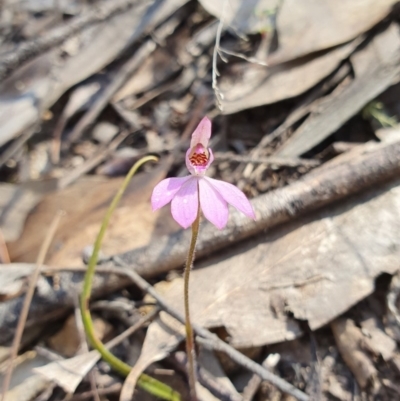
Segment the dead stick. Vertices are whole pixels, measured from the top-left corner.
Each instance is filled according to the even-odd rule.
[[[228,161],[249,163],[258,164],[274,165],[288,167],[304,166],[309,167],[314,167],[320,165],[320,161],[313,159],[305,159],[294,157],[278,157],[272,156],[264,157],[252,156],[251,154],[247,155],[239,155],[226,152],[215,152],[214,155],[215,159],[214,163]]]
[[[256,213],[256,221],[248,220],[238,212],[232,211],[229,222],[225,229],[219,231],[206,221],[202,226],[196,253],[198,258],[209,255],[216,251],[271,228],[329,204],[382,183],[399,175],[400,171],[400,141],[392,144],[378,144],[370,149],[350,157],[344,154],[309,173],[296,182],[285,187],[260,196],[252,200],[252,204]],[[185,246],[189,241],[190,232],[183,230],[172,235],[159,238],[147,246],[119,255],[121,259],[142,276],[153,276],[182,266],[186,253]]]
[[[213,333],[197,324],[192,323],[193,327],[195,333],[207,340],[206,345],[211,345],[213,349],[217,349],[227,354],[237,363],[251,371],[257,374],[263,379],[274,385],[284,393],[289,394],[302,401],[308,401],[309,399],[307,395],[283,379],[273,374],[220,339]],[[117,258],[116,262],[125,268],[124,269],[110,268],[109,271],[118,274],[124,274],[136,284],[140,289],[153,297],[161,308],[183,324],[185,324],[185,317],[168,304],[147,281],[134,271],[126,268],[128,267],[121,259]]]
[[[104,396],[106,396],[112,394],[118,393],[121,391],[122,385],[121,383],[115,383],[109,387],[101,389],[98,389],[98,394]],[[82,401],[93,398],[93,393],[92,391],[88,391],[83,393],[74,395],[70,400],[71,401]]]
[[[63,213],[58,212],[54,218],[48,230],[47,234],[41,247],[38,255],[36,267],[31,276],[29,282],[29,286],[26,294],[21,312],[19,318],[17,327],[13,341],[9,359],[9,363],[3,383],[2,390],[2,400],[4,400],[9,387],[13,370],[14,361],[17,356],[19,347],[27,318],[30,306],[39,276],[44,261],[52,240],[54,236]]]
[[[123,12],[135,4],[140,3],[138,0],[118,0],[113,2],[106,1],[102,2],[99,6],[90,8],[91,10],[73,19],[69,22],[60,27],[55,28],[42,37],[26,41],[20,44],[15,51],[9,53],[2,56],[0,63],[0,82],[9,76],[16,68],[37,56],[61,44],[67,39],[74,35],[83,29],[106,20],[112,16]]]
[[[233,211],[227,227],[220,232],[205,222],[200,233],[197,254],[199,258],[257,234],[262,233],[276,226],[339,200],[384,183],[400,175],[400,142],[388,144],[379,144],[365,152],[354,156],[345,154],[337,157],[331,162],[314,170],[298,181],[285,187],[260,196],[252,201],[257,217],[256,222],[250,222]],[[182,267],[186,254],[185,244],[190,240],[185,237],[185,232],[181,231],[173,235],[159,238],[148,246],[119,255],[123,261],[140,274],[149,277]],[[49,296],[47,303],[32,303],[29,324],[59,316],[63,309],[73,307],[73,298],[69,295],[72,288],[77,288],[76,280],[72,279],[71,272],[58,272],[61,285],[59,290],[54,289]],[[0,341],[7,341],[13,333],[21,305],[21,299],[12,299],[0,304]],[[99,295],[109,293],[126,285],[127,281],[123,277],[98,276],[93,290]]]

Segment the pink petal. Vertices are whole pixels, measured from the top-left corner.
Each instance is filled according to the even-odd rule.
[[[205,147],[203,148],[208,148],[208,144],[211,134],[211,121],[208,117],[204,117],[200,122],[199,124],[193,133],[192,136],[190,147],[191,148],[195,147],[195,146],[200,143]]]
[[[200,205],[205,217],[213,224],[220,229],[224,228],[227,224],[229,211],[227,204],[223,198],[204,177],[202,177],[199,181]]]
[[[169,203],[182,186],[191,176],[187,176],[185,177],[176,177],[164,179],[160,183],[156,185],[153,191],[151,198],[151,202],[153,211],[157,210]]]
[[[194,176],[191,176],[190,179],[185,182],[172,200],[171,205],[171,212],[173,217],[183,228],[187,228],[192,225],[197,216],[198,210],[198,178]]]
[[[255,214],[253,208],[251,204],[243,192],[233,185],[223,181],[213,179],[208,177],[203,177],[223,198],[227,202],[250,218],[255,219]]]
[[[214,160],[214,156],[212,151],[211,148],[208,148],[209,155],[209,159],[207,165],[206,164],[206,169],[208,169],[208,168]]]

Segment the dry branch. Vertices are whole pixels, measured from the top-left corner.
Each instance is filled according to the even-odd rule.
[[[233,360],[242,366],[274,385],[283,392],[292,396],[301,401],[308,401],[309,397],[304,393],[283,379],[277,376],[238,351],[205,328],[193,323],[193,329],[196,335],[202,338],[196,337],[196,342],[202,340],[202,344],[211,349],[221,351],[228,355]],[[146,292],[155,299],[160,307],[183,324],[185,320],[183,315],[171,307],[157,292],[151,285],[134,271],[124,269],[123,271],[141,290]],[[118,258],[118,263],[126,268],[126,264]]]
[[[35,269],[30,277],[28,289],[24,298],[22,310],[19,316],[18,323],[10,353],[9,364],[3,381],[2,390],[2,395],[1,399],[5,401],[5,398],[10,385],[14,366],[14,361],[17,356],[28,315],[29,309],[40,273],[42,267],[49,248],[54,236],[62,216],[60,211],[54,218],[49,228],[38,254],[37,263]]]
[[[224,230],[218,231],[207,222],[202,225],[198,243],[197,258],[203,257],[239,241],[257,234],[339,200],[385,182],[398,176],[400,172],[400,142],[362,147],[364,152],[345,154],[306,175],[300,180],[286,187],[271,192],[252,200],[258,220],[252,221],[243,217],[238,213],[232,212],[230,221]],[[150,277],[183,266],[189,239],[187,231],[181,231],[173,235],[159,238],[148,246],[120,255],[121,259],[132,269],[145,276]],[[38,324],[42,321],[57,317],[68,308],[73,308],[74,302],[73,295],[79,288],[82,278],[82,273],[57,272],[59,280],[59,290],[47,284],[46,291],[36,295],[33,300],[28,325]],[[6,342],[13,334],[23,298],[16,298],[0,304],[0,340]],[[94,282],[94,297],[110,293],[128,284],[125,279],[114,275],[96,275]],[[47,278],[51,283],[51,276]]]
[[[389,144],[382,144],[374,146],[366,146],[363,152],[356,152],[339,156],[332,161],[306,175],[298,181],[288,186],[260,196],[251,200],[257,216],[256,221],[252,221],[237,212],[232,212],[230,220],[226,228],[220,231],[216,230],[211,224],[205,223],[202,226],[197,247],[197,257],[203,257],[234,243],[252,236],[328,204],[371,187],[381,184],[400,173],[400,142]],[[186,231],[180,231],[174,235],[160,238],[146,247],[137,249],[119,256],[140,274],[146,276],[153,276],[182,266],[185,256],[190,233]]]
[[[321,163],[317,160],[309,159],[303,159],[295,157],[294,158],[274,157],[254,157],[250,155],[238,155],[230,153],[222,152],[216,152],[214,155],[216,159],[215,162],[222,162],[224,161],[241,162],[259,164],[264,164],[269,166],[273,165],[285,167],[294,167],[298,166],[313,167],[317,166]]]

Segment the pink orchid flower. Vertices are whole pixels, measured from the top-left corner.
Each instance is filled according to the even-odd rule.
[[[212,151],[208,146],[211,133],[211,121],[205,116],[192,135],[191,143],[186,155],[186,164],[191,175],[184,177],[174,177],[165,179],[154,187],[151,200],[153,211],[157,210],[171,202],[171,212],[174,219],[184,228],[190,227],[196,219],[199,207],[207,219],[219,229],[225,228],[228,220],[228,203],[249,217],[255,219],[254,210],[243,192],[233,185],[226,182],[210,178],[205,176],[206,171],[214,159]]]

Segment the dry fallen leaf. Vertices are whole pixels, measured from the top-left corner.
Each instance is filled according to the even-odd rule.
[[[45,192],[45,188],[41,191],[39,187],[41,184],[36,185],[37,190],[34,190],[35,184],[33,182],[30,189],[28,185],[19,185],[3,183],[0,186],[0,225],[4,238],[6,242],[18,240],[23,230],[26,217],[37,204],[43,196],[41,192]]]
[[[137,381],[145,369],[155,362],[163,359],[170,354],[184,337],[184,328],[182,324],[169,315],[161,311],[159,317],[150,324],[147,331],[145,340],[139,357],[126,379],[123,388],[121,399],[125,397],[130,397],[136,387]]]
[[[245,63],[241,63],[242,69],[240,77],[232,79],[232,72],[228,69],[222,76],[219,86],[224,96],[222,103],[223,109],[223,113],[228,114],[234,113],[241,110],[272,103],[301,94],[316,84],[335,70],[341,61],[349,56],[357,45],[356,41],[333,50],[306,60],[292,62],[271,67],[265,67],[253,64]],[[238,64],[236,64],[232,67],[237,70]]]
[[[130,96],[145,92],[153,88],[162,83],[176,73],[180,68],[178,61],[169,53],[171,52],[159,47],[151,56],[146,59],[138,70],[122,87],[113,97],[113,101],[117,102],[129,96]]]
[[[75,315],[70,315],[66,320],[60,330],[48,339],[47,343],[52,350],[65,357],[72,357],[78,352],[81,346],[81,336],[77,328]],[[104,320],[98,317],[93,317],[93,322],[94,328],[97,338],[104,342],[104,337],[108,335],[112,330],[111,324]]]
[[[282,157],[298,157],[317,145],[338,129],[348,120],[361,110],[368,102],[374,99],[387,88],[399,81],[400,77],[399,57],[400,53],[400,40],[399,29],[397,24],[393,24],[382,33],[374,37],[370,43],[351,57],[351,61],[355,74],[355,79],[345,86],[339,88],[323,99],[318,104],[305,121],[285,143],[277,150],[275,154]]]
[[[274,27],[272,22],[274,16],[281,1],[279,0],[228,0],[226,7],[222,7],[225,0],[218,2],[211,0],[199,0],[203,7],[211,14],[215,16],[219,19],[223,19],[225,25],[233,28],[241,33],[258,33],[264,31],[272,31]]]
[[[269,63],[279,63],[297,58],[314,52],[333,47],[351,40],[370,29],[388,15],[397,0],[360,0],[356,1],[332,0],[283,0],[282,5],[277,15],[276,27],[279,45],[278,50],[269,57]]]
[[[27,284],[27,279],[31,274],[36,265],[34,264],[16,263],[11,264],[2,264],[0,270],[0,300],[9,299],[19,296],[23,292],[24,288]],[[42,277],[39,277],[39,282],[38,286],[40,286],[43,279]]]
[[[7,393],[4,401],[28,401],[33,399],[49,385],[49,381],[38,375],[34,374],[34,368],[45,365],[48,361],[47,359],[39,355],[34,351],[28,351],[18,357],[15,362],[16,364],[11,381],[10,388]],[[0,366],[0,386],[3,379],[2,373],[3,375],[8,365],[8,361]]]
[[[19,241],[8,244],[12,261],[34,261],[37,256],[37,250],[44,237],[47,226],[57,211],[61,209],[66,212],[66,217],[62,220],[51,247],[47,259],[47,263],[55,267],[76,266],[82,265],[82,252],[85,247],[93,244],[100,227],[102,219],[112,199],[117,192],[124,178],[108,179],[97,177],[85,177],[74,185],[49,195],[43,199],[32,214],[28,217],[24,231]],[[150,204],[150,196],[153,188],[165,175],[165,164],[159,164],[152,172],[139,174],[133,178],[127,191],[111,220],[102,249],[106,256],[122,252],[148,244],[154,234],[154,230],[162,231],[168,229],[171,220],[167,214],[163,224],[156,226],[159,213],[153,213]]]
[[[34,371],[40,375],[37,376],[41,377],[48,382],[52,381],[56,383],[68,393],[73,394],[80,383],[101,357],[99,353],[95,350],[67,359],[52,362],[44,366],[34,369]]]
[[[234,386],[231,381],[227,376],[214,352],[204,347],[200,346],[199,351],[197,356],[198,364],[208,372],[214,379],[218,383],[223,387],[227,388],[231,393],[240,398],[240,396],[237,390]]]

